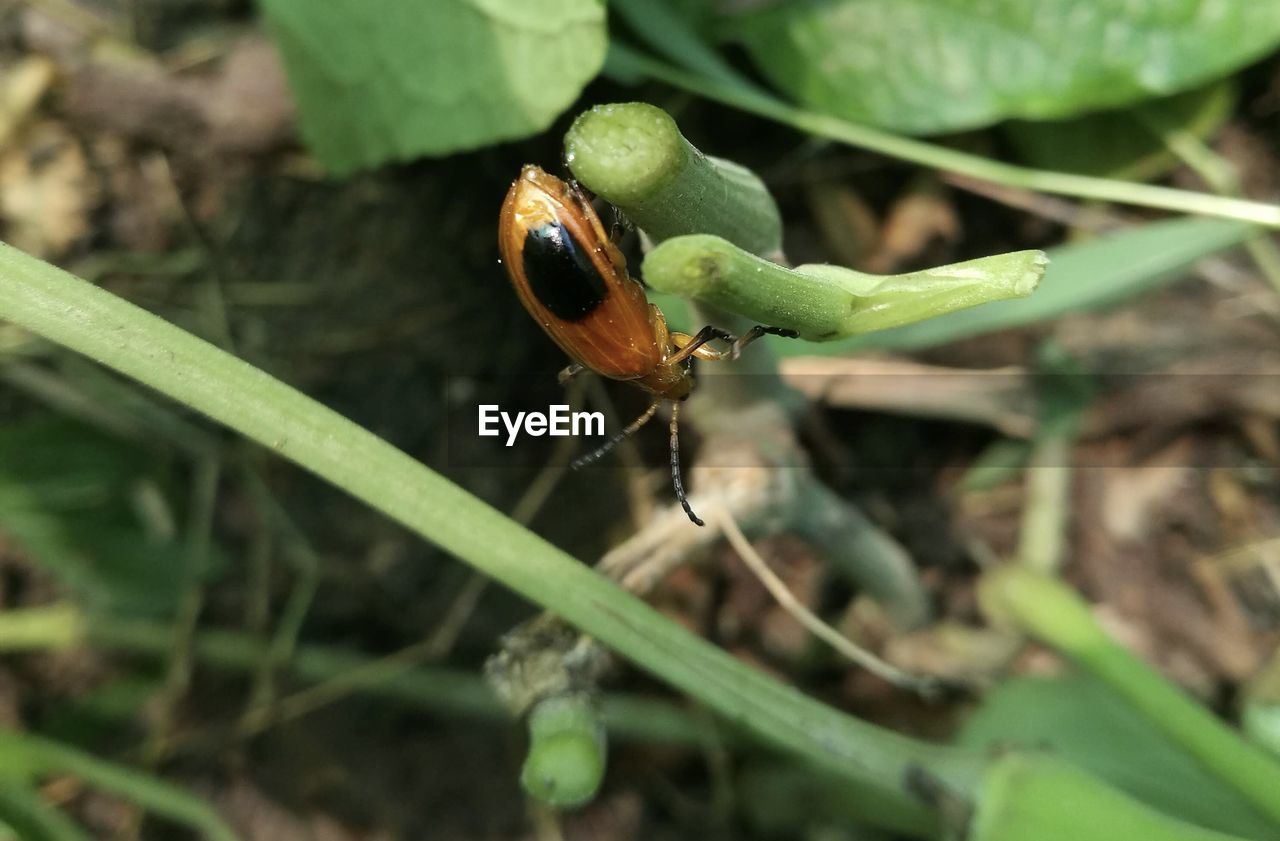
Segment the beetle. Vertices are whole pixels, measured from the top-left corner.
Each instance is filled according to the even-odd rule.
[[[693,335],[669,330],[661,310],[647,300],[643,284],[629,275],[623,255],[609,237],[596,211],[580,187],[527,164],[508,191],[500,215],[498,237],[501,260],[524,307],[558,346],[574,361],[559,374],[561,384],[585,370],[637,385],[653,395],[647,410],[594,452],[574,461],[575,468],[595,461],[650,420],[664,401],[671,401],[670,458],[673,487],[684,510],[695,525],[705,525],[688,503],[680,472],[678,438],[679,405],[693,390],[690,359],[716,360],[735,359],[747,345],[766,334],[796,337],[796,331],[757,325],[740,337],[709,325]],[[713,338],[730,343],[726,351],[707,346]]]

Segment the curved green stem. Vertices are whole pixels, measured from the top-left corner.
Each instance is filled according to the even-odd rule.
[[[91,836],[68,816],[43,798],[39,792],[21,783],[0,782],[0,837],[6,840],[16,838],[26,841],[92,841]]]
[[[1009,186],[1085,199],[1105,201],[1245,221],[1272,228],[1280,228],[1280,206],[1177,189],[1016,166],[918,140],[906,138],[793,106],[753,87],[687,72],[625,47],[613,41],[605,68],[631,76],[647,76],[690,92],[818,136],[946,172],[951,172]]]
[[[903,275],[875,276],[832,265],[803,265],[791,270],[755,256],[716,236],[694,235],[669,239],[646,255],[642,274],[656,290],[684,296],[735,312],[765,324],[793,329],[808,341],[828,341],[902,325],[992,301],[1026,296],[1036,288],[1048,262],[1042,251],[1018,251]]]
[[[1280,765],[1155,672],[1148,665],[1110,638],[1098,623],[1087,605],[1075,592],[1056,579],[1014,564],[988,573],[982,584],[983,603],[997,619],[1006,619],[1030,635],[1059,650],[1105,682],[1210,771],[1242,793],[1262,813],[1280,827]]]

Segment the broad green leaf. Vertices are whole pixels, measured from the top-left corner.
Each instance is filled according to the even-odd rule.
[[[440,155],[534,134],[547,128],[601,68],[607,46],[603,0],[431,0],[427,3],[378,0],[263,0],[263,7],[282,52],[300,112],[303,135],[320,161],[335,174],[424,155]]]
[[[1186,218],[1150,224],[1082,243],[1050,249],[1048,270],[1035,293],[1027,298],[990,303],[902,327],[820,345],[779,340],[770,343],[780,356],[842,353],[853,350],[909,350],[933,346],[997,330],[1019,327],[1080,311],[1104,308],[1165,283],[1182,278],[1193,262],[1243,242],[1254,231],[1249,225],[1221,220]]]
[[[1280,46],[1280,4],[1269,0],[1035,0],[789,0],[730,22],[729,33],[743,42],[760,68],[777,85],[808,106],[855,121],[910,134],[939,133],[987,125],[1008,117],[1039,119],[1060,118],[1180,92],[1227,74]]]
[[[997,749],[1020,747],[1047,749],[1160,810],[1201,826],[1249,838],[1273,838],[1274,830],[1234,789],[1217,779],[1165,737],[1155,726],[1093,679],[1078,673],[1058,678],[1018,678],[1007,681],[989,693],[958,734],[957,742],[966,747]]]
[[[1178,128],[1202,139],[1214,133],[1230,115],[1235,101],[1234,85],[1224,81],[1131,108],[1096,113],[1065,120],[1039,121],[1012,121],[1002,128],[1027,162],[1041,168],[1105,177],[1141,181],[1157,178],[1176,166],[1179,160],[1159,136],[1146,128],[1143,121],[1145,112],[1159,120],[1159,124]]]

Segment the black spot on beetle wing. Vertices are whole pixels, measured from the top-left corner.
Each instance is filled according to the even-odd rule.
[[[558,223],[547,223],[527,232],[522,254],[524,273],[534,297],[556,317],[565,321],[574,322],[584,319],[603,303],[608,292],[606,280],[602,277],[586,247],[575,239],[563,225]]]

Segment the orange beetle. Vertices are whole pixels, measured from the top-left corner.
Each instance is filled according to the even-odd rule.
[[[502,259],[522,304],[558,346],[575,361],[559,374],[562,383],[586,368],[612,379],[632,382],[651,393],[654,399],[645,412],[596,451],[573,462],[575,467],[593,462],[652,418],[663,400],[672,401],[670,436],[672,478],[676,494],[689,518],[698,526],[705,525],[691,509],[680,478],[678,440],[678,407],[694,387],[687,361],[693,357],[708,360],[735,359],[745,346],[766,333],[794,337],[795,331],[756,325],[739,339],[710,325],[693,336],[669,330],[662,312],[647,300],[643,286],[628,274],[624,257],[608,236],[595,210],[580,189],[532,165],[526,165],[506,196],[499,219],[499,247]],[[724,352],[704,345],[714,338],[732,343]]]

